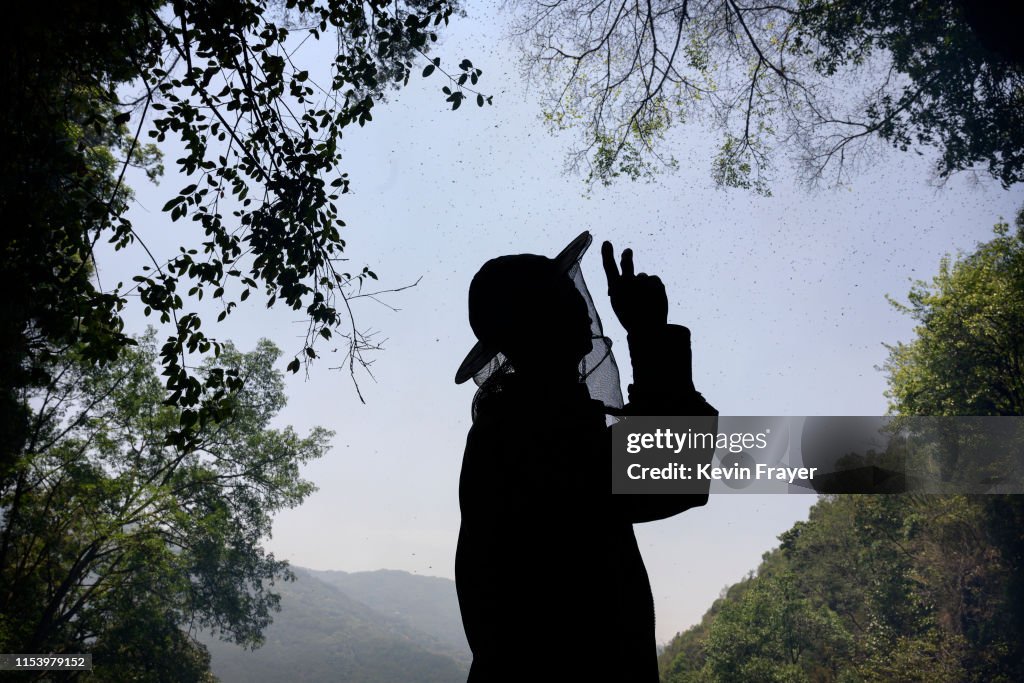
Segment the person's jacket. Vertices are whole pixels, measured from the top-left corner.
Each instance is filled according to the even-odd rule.
[[[468,681],[614,681],[646,683],[658,682],[653,597],[632,524],[665,518],[707,502],[707,495],[612,495],[611,490],[611,443],[604,405],[590,399],[585,384],[552,386],[526,382],[513,374],[503,379],[500,388],[480,401],[467,441],[460,482],[461,528],[456,559],[456,581],[465,630],[474,657]],[[629,335],[634,374],[625,413],[636,415],[718,415],[691,384],[689,330],[671,325],[645,336]]]

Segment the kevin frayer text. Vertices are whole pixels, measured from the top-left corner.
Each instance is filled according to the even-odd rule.
[[[633,463],[627,467],[627,475],[630,479],[671,480],[749,480],[753,479],[764,480],[784,480],[791,484],[797,480],[812,480],[817,468],[773,466],[758,464],[754,467],[740,466],[722,467],[709,464],[687,465],[680,463],[673,463],[660,467],[651,467]]]

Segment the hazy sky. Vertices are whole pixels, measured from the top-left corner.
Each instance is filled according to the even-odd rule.
[[[583,268],[628,381],[625,339],[604,298],[598,245],[602,239],[635,249],[637,269],[661,275],[670,297],[670,320],[692,327],[695,384],[723,415],[868,415],[885,413],[884,343],[911,339],[912,323],[887,305],[886,293],[904,299],[912,279],[932,277],[943,254],[987,240],[999,216],[1010,219],[1024,200],[1024,192],[956,178],[939,190],[928,184],[930,157],[884,150],[876,164],[847,187],[808,195],[783,173],[770,199],[716,189],[710,180],[711,136],[699,129],[680,129],[669,139],[682,167],[651,184],[625,182],[586,194],[581,178],[562,174],[569,137],[552,137],[541,127],[537,102],[518,77],[513,49],[501,39],[506,25],[491,3],[469,2],[466,18],[454,19],[437,52],[449,66],[468,56],[484,72],[479,87],[494,97],[494,106],[479,109],[470,103],[451,113],[440,92],[442,79],[413,77],[409,87],[378,108],[367,128],[346,130],[344,168],[352,177],[353,193],[340,204],[353,267],[372,266],[386,289],[422,279],[418,286],[386,299],[399,313],[363,299],[356,311],[361,326],[376,329],[386,345],[373,366],[376,381],[362,377],[366,406],[359,403],[347,374],[329,370],[341,357],[320,360],[308,382],[300,375],[287,379],[289,404],[278,420],[303,432],[318,424],[337,431],[332,452],[304,472],[320,488],[300,508],[278,515],[270,550],[298,565],[321,569],[365,570],[385,567],[451,578],[459,523],[457,486],[474,385],[454,385],[455,369],[475,340],[466,320],[466,294],[470,278],[484,261],[499,254],[525,252],[553,255],[584,228],[596,236]],[[660,641],[696,622],[723,588],[746,574],[794,521],[805,516],[815,497],[730,495],[672,519],[636,527],[655,595]],[[281,308],[268,311],[254,296],[222,325],[207,332],[249,350],[259,337],[268,337],[285,350],[281,370],[300,348],[304,329],[297,313]],[[157,188],[133,177],[138,202],[131,216],[156,253],[168,255],[195,232],[171,221],[159,209],[186,182],[174,175],[174,152],[167,154],[168,174]],[[103,284],[129,279],[143,261],[137,253],[108,254],[100,260]],[[303,54],[313,77],[326,71],[330,44]],[[133,310],[128,326],[140,332],[148,321]]]

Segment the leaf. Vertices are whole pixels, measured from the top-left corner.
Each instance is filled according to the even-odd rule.
[[[300,362],[298,358],[294,358],[287,366],[287,371],[293,373],[297,373],[300,367]]]
[[[198,415],[196,411],[192,410],[183,410],[181,413],[179,422],[183,428],[187,428],[196,424],[198,420]]]
[[[427,77],[431,75],[435,69],[435,67],[433,64],[429,64],[423,69],[422,76]]]

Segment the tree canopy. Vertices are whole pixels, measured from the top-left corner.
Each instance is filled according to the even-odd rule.
[[[869,0],[862,2],[799,0],[765,3],[736,0],[685,0],[681,2],[590,2],[585,0],[523,1],[515,3],[524,70],[540,87],[546,120],[553,129],[578,131],[577,142],[568,160],[569,167],[587,172],[588,181],[608,183],[621,176],[637,179],[677,164],[665,136],[674,127],[686,124],[707,126],[722,135],[711,170],[717,184],[768,193],[782,155],[791,157],[802,181],[810,185],[839,184],[870,160],[879,140],[905,150],[936,149],[935,171],[940,178],[981,166],[1006,187],[1024,179],[1024,66],[1017,29],[1023,14],[1019,2],[971,3],[948,0]]]
[[[299,476],[299,465],[324,455],[331,433],[318,427],[305,436],[269,425],[285,403],[282,375],[272,367],[281,352],[266,340],[246,354],[225,345],[219,358],[203,365],[203,376],[234,370],[245,387],[231,396],[232,407],[223,421],[204,423],[196,432],[195,447],[187,450],[166,443],[166,432],[179,422],[181,409],[164,403],[164,389],[156,371],[158,351],[153,331],[102,367],[75,353],[66,353],[52,370],[55,380],[45,389],[27,392],[24,399],[33,406],[32,430],[13,485],[0,490],[0,504],[4,511],[0,542],[0,649],[6,652],[93,652],[100,680],[123,681],[144,673],[154,680],[196,680],[208,667],[208,655],[192,638],[197,630],[216,630],[225,638],[250,647],[258,645],[278,601],[272,582],[291,576],[286,564],[261,548],[270,531],[273,512],[298,505],[315,487]]]
[[[6,224],[0,283],[8,293],[31,291],[31,296],[5,296],[0,313],[0,357],[3,475],[24,443],[26,424],[16,396],[20,386],[45,386],[51,361],[69,347],[95,362],[110,362],[130,343],[121,318],[129,296],[138,296],[145,313],[171,329],[159,350],[169,401],[183,409],[173,438],[185,445],[205,422],[220,420],[240,382],[231,371],[202,378],[194,371],[203,355],[219,353],[221,345],[194,308],[203,297],[219,302],[221,320],[255,292],[270,306],[279,302],[302,313],[308,321],[305,339],[288,366],[293,373],[318,356],[317,343],[341,337],[352,376],[375,343],[359,330],[350,303],[356,289],[377,276],[369,267],[345,268],[345,224],[337,207],[351,180],[341,167],[340,138],[347,127],[372,122],[374,107],[392,87],[402,87],[458,6],[453,0],[412,0],[390,3],[343,0],[236,0],[222,2],[152,1],[29,5],[19,13],[19,27],[4,43],[0,89],[7,103],[0,115],[4,149],[0,201]],[[189,180],[162,207],[173,221],[194,221],[204,236],[200,244],[185,244],[167,260],[152,253],[127,215],[131,194],[124,181],[128,167],[138,166],[154,177],[163,169],[158,145],[174,139],[186,150],[174,163]],[[96,277],[94,249],[101,240],[136,250],[149,263],[128,283],[99,282]],[[481,107],[490,99],[472,89],[482,73],[467,60],[447,71],[434,56],[422,72],[445,75],[444,94],[453,110],[473,94]],[[302,42],[331,37],[336,47],[328,82],[316,83],[301,58]]]
[[[1007,222],[995,225],[995,238],[982,244],[973,253],[944,258],[932,282],[918,281],[909,293],[907,305],[891,300],[894,306],[918,322],[915,340],[889,346],[889,357],[884,369],[888,375],[891,409],[898,414],[917,415],[1024,415],[1024,212],[1023,208],[1016,216],[1014,231]]]
[[[377,275],[368,267],[350,268],[339,202],[350,186],[340,162],[343,130],[372,122],[374,106],[409,81],[418,59],[445,78],[441,91],[452,110],[474,95],[478,107],[491,100],[474,89],[482,73],[468,59],[449,69],[429,49],[458,6],[454,0],[414,0],[392,3],[339,0],[117,1],[105,3],[71,2],[20,8],[17,28],[2,45],[0,199],[6,225],[0,269],[0,584],[0,648],[5,652],[92,652],[98,680],[207,680],[210,657],[192,638],[196,629],[208,629],[245,646],[257,646],[279,600],[272,583],[290,575],[286,564],[263,550],[274,512],[299,504],[314,488],[299,476],[299,465],[325,453],[330,433],[317,427],[307,437],[269,425],[284,403],[277,348],[265,341],[247,355],[214,336],[197,311],[199,300],[215,301],[222,321],[249,297],[300,311],[308,322],[305,340],[287,366],[293,373],[319,356],[318,345],[341,337],[352,377],[374,343],[357,325],[351,303]],[[185,150],[173,163],[187,180],[162,207],[170,222],[190,221],[203,237],[167,258],[152,252],[127,213],[133,194],[125,182],[133,168],[153,179],[162,175],[165,148]],[[147,262],[128,283],[103,281],[95,250],[101,240],[140,255]],[[134,338],[125,331],[124,312],[130,296],[169,334]],[[322,69],[329,77],[319,83],[303,63],[303,43],[330,37],[334,56]]]

